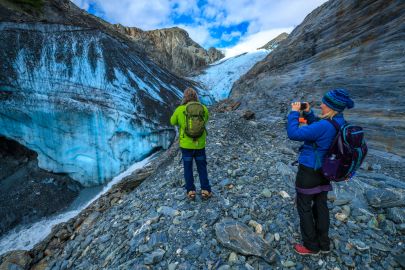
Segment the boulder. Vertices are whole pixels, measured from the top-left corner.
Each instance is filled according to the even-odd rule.
[[[11,251],[1,256],[2,260],[1,259],[2,262],[0,266],[0,270],[17,269],[28,269],[29,266],[32,261],[32,259],[29,252],[28,252],[24,250],[14,250],[16,251]]]
[[[400,206],[404,206],[405,204],[405,199],[401,196],[398,194],[386,189],[372,189],[367,191],[366,191],[365,195],[367,199],[369,204],[373,207],[378,208],[386,208]]]
[[[238,221],[228,218],[226,218],[215,224],[215,232],[217,240],[223,245],[228,248],[238,253],[245,255],[252,255],[260,257],[270,263],[274,262],[276,258],[276,255],[270,246],[265,242],[263,238],[254,232],[246,225]]]
[[[400,224],[405,223],[405,209],[403,208],[393,207],[395,208],[391,208],[387,209],[387,218],[393,221],[398,224]]]

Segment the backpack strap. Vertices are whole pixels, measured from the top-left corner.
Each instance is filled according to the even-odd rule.
[[[339,132],[340,128],[340,125],[333,119],[327,118],[326,120],[333,125],[337,132]]]
[[[336,134],[334,140],[332,141],[332,145],[335,144],[336,140],[338,139],[338,135],[341,127],[337,121],[333,119],[327,118],[328,119],[324,119],[326,120],[333,125],[336,131]],[[345,120],[345,123],[343,125],[347,123]]]
[[[318,166],[318,164],[321,168],[322,166],[321,162],[318,155],[317,147],[318,149],[316,142],[313,142],[313,146],[315,154],[315,168],[316,170]],[[337,135],[340,129],[340,125],[333,119],[328,118],[324,120],[326,120],[333,125],[337,133]],[[336,140],[336,137],[333,139]]]

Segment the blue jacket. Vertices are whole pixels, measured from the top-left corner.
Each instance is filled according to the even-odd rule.
[[[335,127],[328,121],[324,119],[321,120],[315,116],[312,110],[308,114],[304,113],[304,117],[307,121],[308,125],[299,127],[299,112],[292,110],[288,116],[287,132],[289,139],[297,141],[304,141],[304,143],[301,147],[298,162],[303,165],[315,169],[319,169],[322,165],[325,155],[337,133]],[[342,113],[339,113],[332,118],[340,125],[343,125],[345,121]],[[316,143],[316,148],[314,147],[314,143]]]

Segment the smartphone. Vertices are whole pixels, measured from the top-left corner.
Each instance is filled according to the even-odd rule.
[[[301,102],[300,105],[300,110],[306,110],[308,107],[308,103],[306,102]]]

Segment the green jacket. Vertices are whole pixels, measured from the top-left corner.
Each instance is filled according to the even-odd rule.
[[[205,148],[206,142],[206,137],[207,133],[205,130],[202,136],[195,141],[191,138],[189,137],[185,134],[186,118],[184,113],[185,111],[186,105],[181,105],[176,108],[176,109],[171,117],[170,121],[171,125],[175,125],[179,126],[180,134],[179,133],[180,140],[179,144],[181,148],[190,149],[201,149]],[[205,114],[204,117],[205,123],[207,123],[209,115],[207,107],[203,104]]]

